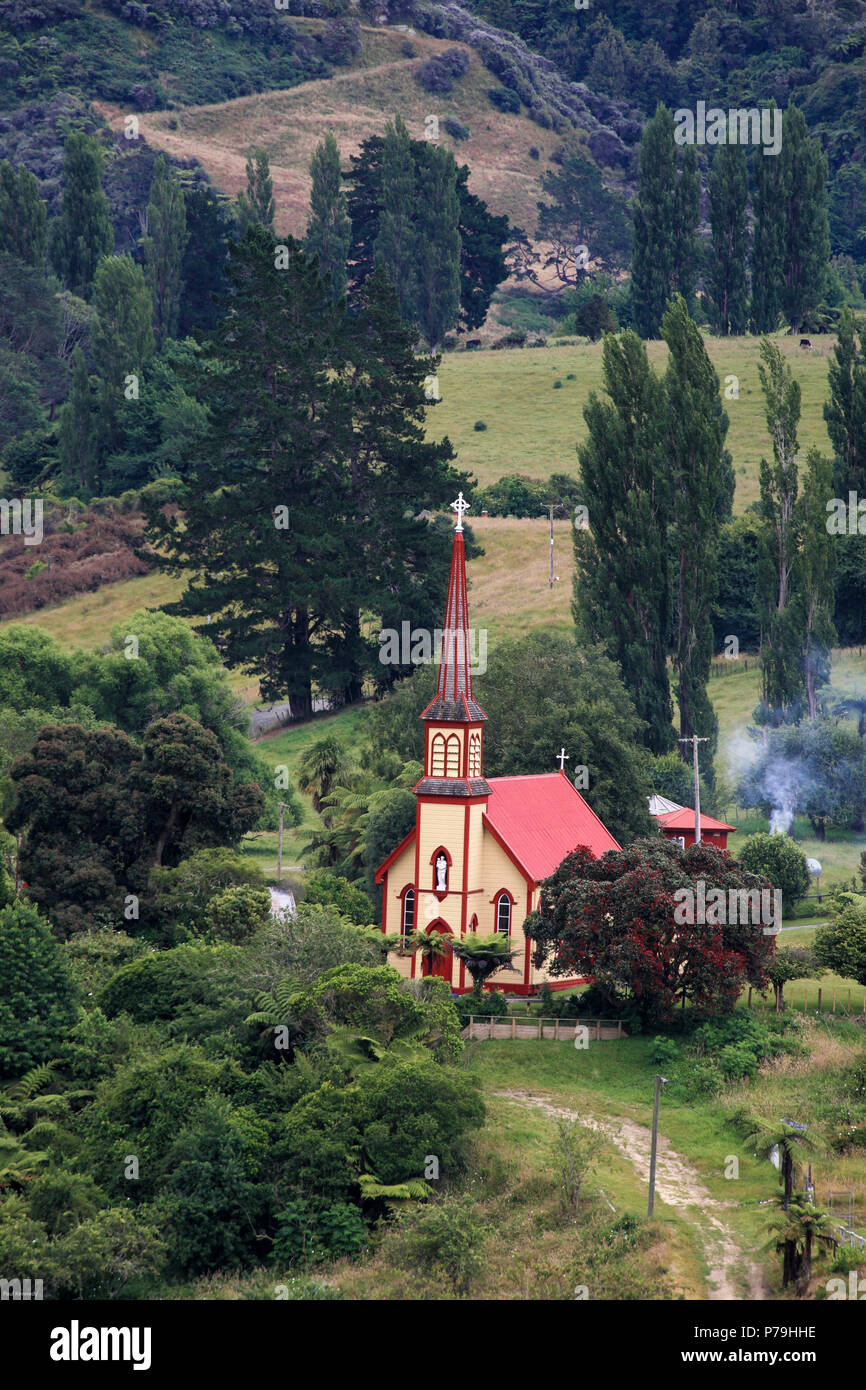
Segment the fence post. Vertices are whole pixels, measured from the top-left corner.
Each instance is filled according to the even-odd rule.
[[[474,1035],[474,1016],[470,1014],[469,1027],[469,1036],[471,1040]]]
[[[836,991],[834,988],[833,997],[832,1011],[835,1015],[836,1009]]]
[[[617,1038],[621,1039],[623,1035],[622,1030],[622,1020],[618,1018],[617,1023]]]
[[[596,1023],[596,1041],[601,1041],[601,1020],[597,1018]]]
[[[543,1018],[539,1017],[538,1023],[538,1027],[537,1038],[540,1039],[542,1038],[543,1023]]]
[[[512,1015],[511,1022],[511,1035],[513,1041],[516,1036],[516,1016]]]
[[[554,1040],[558,1040],[559,1036],[559,1019],[558,1016],[555,1020],[555,1025]]]
[[[822,1002],[822,987],[819,987],[818,992],[818,1011],[820,1014]]]

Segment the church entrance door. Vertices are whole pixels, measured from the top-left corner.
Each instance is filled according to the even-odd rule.
[[[450,985],[452,977],[453,952],[448,945],[444,950],[431,956],[424,955],[422,970],[422,975],[426,976],[431,974],[445,979]],[[436,933],[444,937],[453,935],[450,928],[442,921],[437,921],[432,924],[427,933],[429,937]]]

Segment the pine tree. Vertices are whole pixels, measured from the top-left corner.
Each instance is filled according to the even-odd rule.
[[[726,473],[730,470],[730,456],[724,445],[729,420],[721,405],[718,377],[708,357],[700,331],[688,314],[684,298],[676,295],[663,319],[662,332],[671,354],[665,378],[665,453],[671,465],[673,497],[672,515],[677,567],[673,582],[675,647],[674,656],[681,735],[706,737],[710,741],[699,746],[702,771],[710,779],[719,725],[707,692],[713,646],[712,614],[718,590],[718,502]]]
[[[176,335],[182,289],[181,270],[187,239],[185,197],[180,183],[163,156],[156,158],[147,213],[147,233],[143,242],[145,272],[153,303],[153,325],[156,341],[159,346]]]
[[[239,194],[237,201],[239,231],[242,235],[250,225],[259,225],[273,232],[276,207],[273,192],[273,183],[270,173],[268,154],[260,147],[248,156],[246,164],[247,190]]]
[[[96,141],[80,133],[74,133],[66,139],[64,158],[64,189],[61,212],[51,225],[50,250],[52,264],[68,288],[80,296],[88,297],[98,261],[113,251],[114,237],[109,204],[101,184],[104,167],[103,155]]]
[[[620,665],[625,685],[633,697],[638,715],[647,725],[644,739],[649,750],[659,754],[674,748],[671,696],[666,664],[666,648],[670,617],[669,574],[667,535],[671,500],[666,456],[663,445],[663,391],[649,365],[645,347],[635,334],[627,331],[618,338],[606,336],[603,347],[604,382],[609,402],[593,393],[584,411],[589,434],[586,443],[579,448],[580,473],[592,504],[589,510],[589,530],[574,529],[575,567],[573,610],[579,643],[602,643],[608,656]]]
[[[785,112],[781,155],[781,175],[784,192],[785,235],[782,274],[781,305],[794,334],[799,333],[802,320],[820,302],[825,289],[830,253],[826,191],[827,161],[818,141],[807,137],[805,119],[797,107],[791,105]]]
[[[338,300],[345,296],[348,276],[347,261],[351,237],[351,224],[348,216],[346,197],[341,185],[340,157],[336,140],[332,132],[328,132],[323,142],[316,147],[310,165],[312,184],[310,205],[311,213],[305,240],[305,247],[309,254],[318,256],[320,272],[323,276],[330,276],[331,292],[334,299]]]
[[[798,500],[800,547],[795,578],[804,620],[805,688],[809,718],[814,719],[818,712],[818,688],[829,683],[832,647],[836,639],[832,616],[834,605],[835,540],[828,532],[826,504],[832,488],[833,463],[813,447],[807,457],[807,470],[801,495]]]
[[[59,414],[58,459],[63,492],[87,499],[94,494],[98,465],[98,421],[95,398],[82,349],[78,344],[73,353],[70,392]]]
[[[451,152],[428,143],[424,163],[419,171],[417,184],[418,216],[415,229],[417,253],[416,277],[417,295],[414,316],[432,351],[436,350],[446,333],[456,325],[459,313],[461,240],[458,228],[460,211],[456,185],[456,165]]]
[[[855,339],[856,321],[850,307],[844,306],[837,328],[837,343],[828,367],[829,399],[824,403],[823,412],[835,456],[835,485],[840,495],[846,495],[849,489],[866,496],[866,355]]]
[[[698,252],[696,236],[698,222],[700,185],[694,147],[686,147],[679,172],[672,113],[661,103],[643,131],[639,152],[639,189],[634,208],[632,291],[636,323],[641,336],[648,338],[658,337],[665,308],[672,294],[680,290],[688,300],[693,294]]]
[[[755,154],[753,171],[755,183],[753,202],[754,226],[751,265],[751,319],[753,332],[764,334],[775,331],[781,308],[782,283],[785,240],[785,208],[781,159],[777,156],[768,155],[760,148]],[[770,112],[776,111],[775,102],[770,102]]]
[[[799,710],[804,694],[804,642],[801,611],[792,579],[799,545],[798,502],[797,431],[800,415],[801,391],[778,346],[764,338],[760,347],[759,375],[766,404],[767,425],[773,444],[773,463],[760,459],[760,492],[767,534],[761,584],[762,626],[761,664],[762,676],[762,703],[755,715],[759,721],[776,725]]]
[[[401,315],[407,323],[413,320],[417,304],[417,241],[413,218],[417,194],[415,163],[408,131],[400,116],[386,125],[381,157],[381,208],[373,251],[374,266],[383,268],[396,292]]]
[[[747,214],[748,176],[745,154],[741,146],[721,146],[716,151],[708,183],[709,216],[711,229],[711,249],[708,282],[710,318],[715,331],[722,335],[745,334],[748,322],[747,266],[748,244]]]
[[[222,640],[224,661],[260,676],[264,698],[288,698],[296,719],[312,714],[312,683],[338,700],[351,694],[378,657],[378,644],[360,634],[360,611],[380,613],[388,597],[403,592],[409,618],[415,589],[423,586],[429,550],[423,544],[429,525],[418,513],[445,504],[466,479],[450,467],[451,445],[426,441],[423,381],[431,360],[414,356],[412,332],[398,318],[394,296],[381,276],[373,276],[352,317],[335,305],[311,258],[292,237],[278,266],[273,237],[257,226],[230,249],[228,310],[188,371],[209,406],[208,428],[190,457],[183,525],[151,508],[151,534],[158,540],[166,568],[196,576],[172,610],[189,616],[215,615],[207,633]]]
[[[40,195],[38,181],[23,164],[17,171],[5,160],[0,163],[0,251],[16,256],[25,263],[41,271],[44,266],[46,242],[46,207]]]

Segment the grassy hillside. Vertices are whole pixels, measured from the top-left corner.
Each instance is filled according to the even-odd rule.
[[[439,369],[441,401],[430,410],[429,429],[435,435],[447,434],[458,451],[460,466],[471,469],[485,486],[507,473],[522,473],[541,479],[553,472],[578,473],[576,446],[587,437],[582,411],[591,391],[602,391],[602,344],[560,345],[554,343],[546,349],[498,350],[445,354]],[[707,336],[705,341],[724,394],[726,376],[735,375],[739,382],[739,398],[723,400],[730,421],[727,441],[736,473],[735,513],[741,512],[758,497],[758,469],[760,458],[771,451],[758,370],[760,338],[750,337],[721,339]],[[815,338],[813,351],[799,349],[797,338],[780,334],[776,339],[802,388],[801,451],[813,446],[831,451],[821,409],[827,396],[827,365],[835,344],[834,337]],[[646,344],[650,361],[658,372],[664,370],[668,349],[662,341]],[[488,429],[475,432],[473,423],[483,419]],[[562,380],[562,389],[553,389],[556,379]]]
[[[525,116],[500,113],[491,105],[486,92],[500,84],[467,46],[471,66],[449,94],[427,94],[411,75],[422,59],[459,45],[416,33],[410,37],[393,29],[376,29],[363,27],[363,50],[354,64],[326,79],[213,104],[140,114],[141,135],[153,146],[178,157],[197,157],[217,187],[234,195],[246,186],[245,165],[248,149],[261,145],[268,152],[277,206],[276,225],[280,231],[301,235],[306,228],[311,183],[308,170],[311,154],[327,130],[333,130],[345,165],[367,137],[383,132],[386,121],[399,112],[415,139],[425,139],[425,118],[432,113],[440,118],[440,142],[453,150],[458,161],[471,167],[470,190],[487,201],[492,211],[535,231],[541,174],[561,137],[530,122]],[[469,127],[469,138],[455,145],[441,124],[450,115]],[[97,101],[96,107],[115,129],[123,130],[123,106]],[[324,20],[293,19],[298,31],[314,34],[322,28]],[[402,50],[408,39],[418,54],[409,59]],[[530,146],[538,149],[539,159],[529,157]]]

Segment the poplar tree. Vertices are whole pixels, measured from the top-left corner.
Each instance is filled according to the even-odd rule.
[[[807,137],[805,117],[797,107],[791,105],[785,112],[780,160],[784,199],[783,211],[785,232],[781,296],[782,308],[791,325],[792,333],[798,333],[803,319],[820,301],[825,290],[830,252],[826,193],[827,161],[818,141]]]
[[[273,192],[273,182],[270,174],[269,159],[265,150],[258,148],[247,157],[246,165],[247,191],[239,193],[237,201],[239,230],[242,235],[250,225],[259,225],[273,232],[276,207]]]
[[[814,720],[818,712],[818,690],[830,680],[831,651],[836,638],[832,617],[834,605],[835,539],[827,530],[826,504],[832,488],[833,463],[814,448],[809,451],[802,493],[798,500],[800,549],[796,571],[796,581],[803,617],[804,649],[804,683],[809,718]]]
[[[718,509],[726,475],[730,474],[731,460],[724,444],[729,421],[721,403],[718,377],[708,357],[700,331],[690,317],[683,296],[676,295],[663,319],[662,332],[671,354],[665,378],[665,454],[671,468],[673,536],[678,566],[673,579],[674,601],[674,663],[681,735],[706,737],[709,741],[698,746],[703,773],[711,780],[719,724],[706,690],[713,648],[712,614],[718,591]]]
[[[678,165],[673,116],[661,103],[644,130],[639,150],[639,186],[634,208],[632,291],[636,323],[641,336],[648,338],[658,337],[665,308],[672,294],[679,291],[688,299],[694,292],[698,252],[696,235],[699,215],[700,185],[696,152],[693,146],[687,146]]]
[[[769,156],[760,149],[755,153],[753,170],[755,183],[753,202],[754,223],[751,266],[751,318],[753,331],[762,335],[776,330],[781,307],[783,268],[785,249],[785,202],[781,160],[779,155]],[[775,111],[774,101],[769,110]],[[785,135],[783,120],[783,143]]]
[[[71,382],[69,394],[59,413],[58,448],[59,469],[64,493],[88,499],[94,494],[98,467],[98,421],[95,398],[82,349],[78,344],[73,352]]]
[[[185,196],[180,183],[163,156],[156,159],[147,212],[147,232],[143,244],[146,280],[152,297],[154,334],[158,346],[163,346],[168,338],[176,336],[182,291],[181,268],[188,237],[186,225]]]
[[[711,230],[711,245],[709,271],[707,279],[711,323],[715,331],[723,336],[746,333],[748,321],[747,266],[748,242],[747,215],[748,181],[746,158],[741,146],[726,145],[717,148],[708,182],[709,217]]]
[[[41,271],[44,266],[46,242],[46,206],[40,195],[38,182],[33,174],[22,165],[17,171],[6,159],[0,162],[0,251],[16,256],[25,263]]]
[[[835,484],[841,496],[851,489],[866,496],[866,356],[855,338],[856,321],[850,306],[844,306],[837,328],[837,342],[828,367],[829,399],[824,403],[823,412],[835,457]]]
[[[413,319],[417,302],[416,250],[418,246],[412,217],[417,195],[415,165],[409,133],[401,118],[397,117],[386,125],[381,156],[381,180],[382,200],[377,233],[373,250],[374,265],[382,268],[396,292],[401,316],[408,322]]]
[[[79,132],[67,137],[64,149],[64,190],[60,215],[51,224],[50,249],[52,264],[68,288],[81,297],[88,297],[96,267],[102,257],[113,252],[114,238],[109,203],[101,184],[104,167],[103,154],[96,141]]]
[[[764,338],[760,346],[759,376],[765,399],[767,424],[773,446],[773,463],[760,459],[760,494],[766,529],[765,549],[761,583],[762,639],[760,656],[762,679],[762,700],[755,717],[759,722],[777,725],[798,712],[804,696],[804,655],[802,621],[793,581],[799,538],[797,506],[798,484],[797,450],[801,400],[800,388],[777,345]]]
[[[574,530],[575,570],[573,611],[579,643],[602,643],[608,656],[619,664],[625,685],[634,700],[637,713],[647,726],[643,738],[652,753],[669,752],[674,746],[671,696],[666,663],[666,649],[670,618],[669,565],[667,535],[671,500],[664,441],[664,404],[662,387],[649,365],[645,347],[637,335],[628,330],[618,337],[606,336],[603,346],[604,385],[609,401],[593,392],[584,410],[589,436],[578,452],[582,478],[591,502],[587,528]]]
[[[336,302],[346,294],[347,280],[347,262],[351,236],[351,223],[348,216],[346,196],[342,188],[339,150],[333,133],[329,131],[313,153],[310,165],[312,184],[310,207],[311,213],[305,239],[305,247],[309,254],[318,256],[320,272],[323,277],[330,276],[331,292]]]
[[[118,417],[125,399],[135,397],[136,383],[127,379],[138,376],[154,349],[151,296],[142,269],[128,255],[105,257],[97,268],[93,288],[93,305],[96,312],[91,335],[95,366],[99,378],[98,395],[101,453],[110,452],[119,442]]]
[[[414,316],[431,350],[435,351],[447,332],[456,325],[460,306],[460,267],[461,239],[458,227],[460,210],[457,188],[457,167],[451,152],[430,142],[417,179],[418,217],[416,228],[416,299]]]

